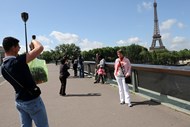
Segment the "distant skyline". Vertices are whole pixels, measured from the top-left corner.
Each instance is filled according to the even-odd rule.
[[[0,6],[0,14],[1,18],[0,29],[0,36],[1,42],[4,37],[9,36],[14,36],[20,40],[21,52],[25,51],[24,23],[21,18],[21,13],[25,12],[29,13],[29,19],[27,22],[28,43],[30,43],[32,34],[36,34],[38,40],[42,42],[46,50],[54,50],[57,45],[64,44],[69,44],[73,43],[80,47],[81,51],[110,46],[110,47],[119,46],[127,46],[133,44],[141,45],[149,49],[151,45],[154,27],[154,8],[153,6],[154,0],[82,0],[41,0],[39,1],[35,0],[31,1],[15,0],[5,0]],[[156,0],[158,5],[157,8],[160,32],[164,46],[169,50],[174,50],[178,51],[184,49],[190,49],[190,29],[189,14],[190,10],[189,6],[190,2],[189,0],[178,1],[164,0],[166,1]]]

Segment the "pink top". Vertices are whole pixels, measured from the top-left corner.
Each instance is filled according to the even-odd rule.
[[[115,61],[115,63],[114,68],[115,66],[114,75],[117,76],[118,76],[119,69],[120,67],[120,62],[124,71],[125,77],[127,77],[131,75],[131,64],[128,58],[124,57],[121,62],[120,58],[117,58]]]
[[[106,74],[104,69],[103,68],[99,68],[97,72],[99,76],[100,75],[105,75]]]

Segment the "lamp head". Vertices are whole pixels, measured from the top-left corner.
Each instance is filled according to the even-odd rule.
[[[21,14],[22,19],[25,23],[27,21],[29,16],[28,17],[28,13],[24,12],[22,13]]]

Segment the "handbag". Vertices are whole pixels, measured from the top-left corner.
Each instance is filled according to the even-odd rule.
[[[125,83],[130,84],[128,83],[132,83],[131,76],[127,76],[129,77],[125,77]],[[123,68],[120,62],[118,63],[120,64],[123,75],[125,76],[123,69]]]
[[[67,70],[65,74],[65,75],[67,79],[70,75],[70,74]]]
[[[45,60],[35,58],[35,59],[28,63],[29,68],[33,78],[36,84],[38,84],[43,83],[48,81],[48,71],[47,67],[46,62]]]
[[[127,76],[129,77],[125,77],[125,82],[127,83],[131,83],[132,81],[131,80],[131,76]]]

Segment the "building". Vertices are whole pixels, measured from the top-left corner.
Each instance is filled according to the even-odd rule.
[[[158,20],[157,9],[157,4],[156,0],[154,0],[153,6],[154,8],[154,30],[152,42],[151,47],[149,49],[150,51],[159,50],[164,50],[165,48],[165,46],[163,45],[160,33]],[[159,46],[156,46],[156,42],[158,41],[159,42]]]
[[[0,66],[2,64],[5,52],[4,51],[3,47],[1,45],[0,48]]]

